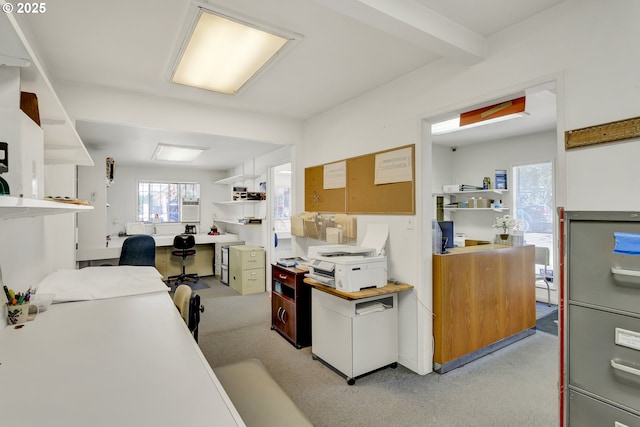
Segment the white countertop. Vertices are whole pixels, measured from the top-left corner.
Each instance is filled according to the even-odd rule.
[[[245,425],[204,357],[170,298],[167,292],[98,300],[55,304],[19,329],[8,325],[0,330],[0,373],[3,385],[0,389],[0,401],[3,407],[2,426],[85,426],[108,427],[123,425],[170,427],[179,426],[240,426]]]
[[[110,259],[119,258],[123,242],[129,236],[115,237],[108,241],[108,245],[103,248],[80,249],[76,251],[76,261],[84,261],[104,259]],[[241,239],[235,234],[209,235],[205,233],[199,233],[194,235],[197,244],[209,244],[229,242],[239,241]],[[176,234],[154,234],[153,236],[157,247],[172,246]]]

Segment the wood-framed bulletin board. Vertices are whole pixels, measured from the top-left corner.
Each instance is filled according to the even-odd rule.
[[[391,149],[380,151],[331,163],[305,168],[305,211],[356,214],[415,214],[415,145],[407,145]]]

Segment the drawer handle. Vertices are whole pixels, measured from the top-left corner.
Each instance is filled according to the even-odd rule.
[[[611,366],[615,369],[629,373],[638,376],[640,376],[640,369],[633,368],[616,362],[616,361],[612,359],[611,362]]]
[[[279,274],[279,275],[278,277],[283,280],[286,280],[287,278],[287,276],[285,275]]]
[[[640,271],[623,269],[612,267],[611,270],[612,273],[621,275],[630,276],[640,277]]]

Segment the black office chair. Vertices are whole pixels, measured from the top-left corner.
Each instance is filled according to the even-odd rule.
[[[192,333],[196,342],[198,342],[198,327],[200,320],[200,313],[204,311],[204,306],[200,304],[200,296],[194,293],[188,285],[181,285],[176,288],[174,295],[174,303],[178,309],[183,319]]]
[[[119,265],[147,266],[151,266],[155,267],[155,258],[156,250],[154,238],[150,235],[141,234],[128,237],[123,243],[119,260]]]
[[[175,250],[172,251],[172,256],[182,257],[182,267],[181,274],[168,277],[168,283],[170,284],[172,280],[175,280],[174,285],[176,286],[181,284],[186,280],[191,280],[196,283],[199,279],[198,274],[194,273],[186,274],[186,261],[187,257],[196,255],[195,244],[195,239],[193,235],[182,234],[175,236],[173,245]]]

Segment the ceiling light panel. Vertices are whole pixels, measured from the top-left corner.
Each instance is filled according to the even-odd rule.
[[[175,83],[186,85],[229,94],[235,93],[278,54],[290,39],[259,28],[236,21],[200,8],[199,15],[171,79]]]
[[[156,160],[182,162],[189,162],[195,160],[206,148],[180,146],[164,144],[158,144],[151,159]]]

